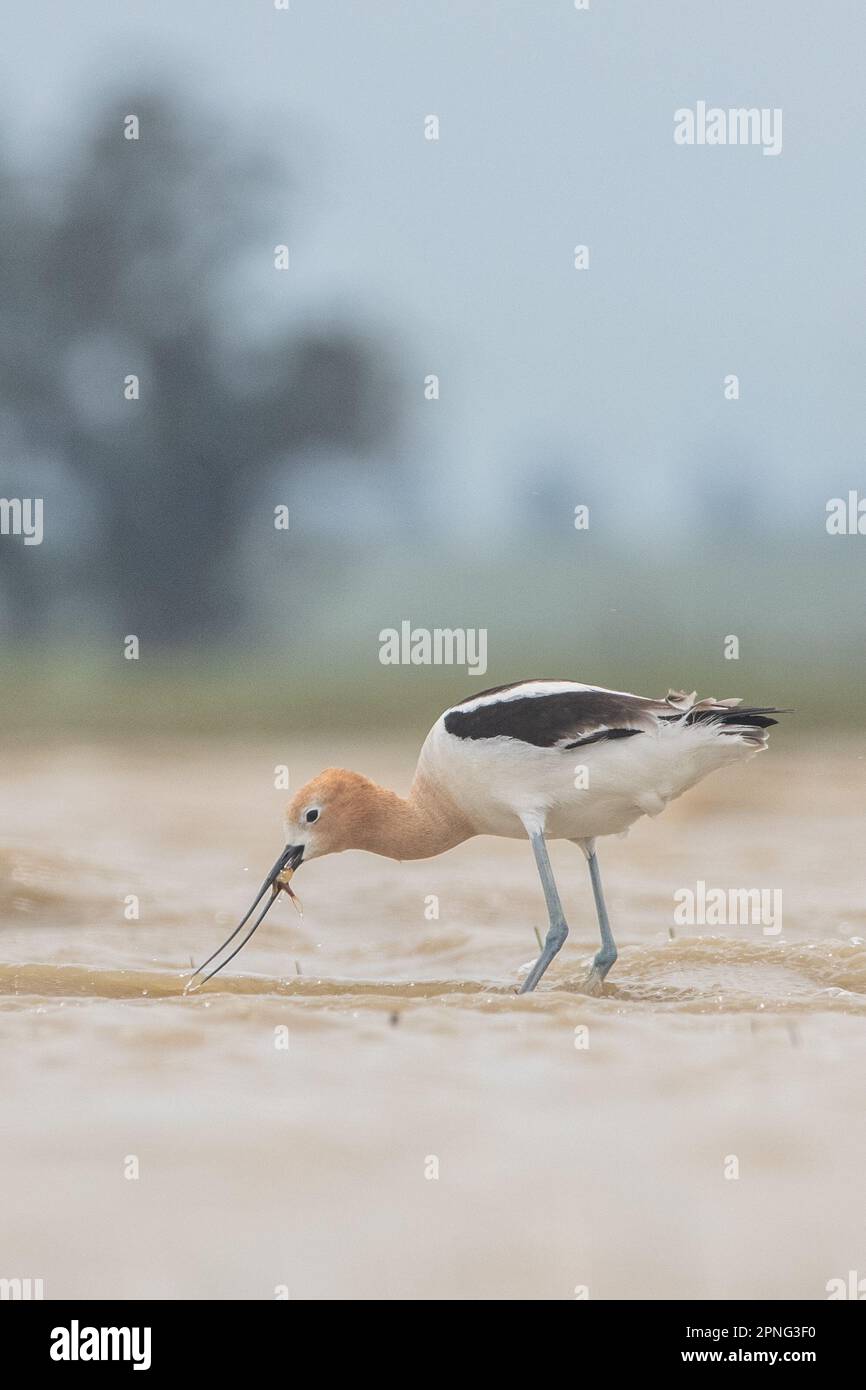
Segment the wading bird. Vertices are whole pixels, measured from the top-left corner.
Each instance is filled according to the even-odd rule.
[[[239,944],[199,984],[215,975],[248,941],[283,888],[291,894],[290,879],[301,863],[332,853],[357,848],[398,860],[433,857],[478,834],[530,840],[546,902],[550,925],[542,948],[519,992],[533,991],[569,933],[546,848],[547,839],[569,839],[580,847],[588,864],[602,942],[583,987],[597,993],[618,955],[605,908],[595,844],[598,837],[625,832],[641,815],[654,815],[712,771],[764,750],[777,708],[743,707],[739,700],[696,699],[696,695],[671,690],[663,700],[562,680],[538,679],[498,687],[473,695],[442,713],[425,740],[407,799],[353,771],[328,768],[304,786],[291,800],[285,818],[286,845],[245,916],[225,943],[196,970],[187,987],[232,943],[268,892],[271,896]]]

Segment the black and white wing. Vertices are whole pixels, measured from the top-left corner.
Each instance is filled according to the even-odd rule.
[[[508,738],[539,747],[572,749],[596,743],[628,738],[656,730],[669,721],[682,724],[709,723],[723,725],[722,732],[763,739],[763,730],[778,721],[768,716],[780,712],[776,709],[740,708],[737,700],[696,699],[696,695],[672,690],[661,700],[565,681],[540,679],[520,682],[480,692],[457,704],[444,714],[445,731],[457,738],[470,740]]]

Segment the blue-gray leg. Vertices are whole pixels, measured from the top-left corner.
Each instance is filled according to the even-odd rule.
[[[549,965],[562,946],[568,934],[568,930],[551,866],[543,834],[539,831],[530,831],[529,835],[544,893],[549,917],[549,928],[541,954],[535,962],[519,991],[520,994],[533,991]]]
[[[617,959],[617,950],[610,926],[604,899],[594,840],[578,841],[587,858],[601,937],[601,948],[594,958],[592,966],[583,987],[591,992],[600,992],[605,977]]]

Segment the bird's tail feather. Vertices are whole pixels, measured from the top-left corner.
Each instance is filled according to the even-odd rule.
[[[670,691],[665,702],[674,712],[660,716],[664,721],[683,726],[705,725],[713,727],[720,735],[738,739],[757,748],[765,747],[767,743],[767,729],[779,722],[771,716],[791,711],[777,707],[743,706],[738,699],[716,700],[711,697],[698,701],[694,692],[690,694],[678,691]]]
[[[746,727],[763,729],[778,724],[778,720],[769,716],[790,711],[775,707],[757,707],[740,706],[732,708],[700,709],[691,710],[681,717],[684,724],[707,723],[716,723],[725,726],[724,732]]]

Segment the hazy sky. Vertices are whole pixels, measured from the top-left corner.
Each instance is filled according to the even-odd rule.
[[[130,89],[164,70],[229,124],[257,128],[264,147],[287,150],[306,182],[307,207],[292,235],[294,302],[341,317],[363,312],[405,364],[418,453],[430,471],[441,512],[457,530],[492,522],[518,489],[532,490],[534,464],[571,466],[575,501],[592,500],[593,474],[615,484],[622,529],[665,526],[692,471],[709,468],[761,491],[771,527],[798,511],[822,525],[825,500],[858,485],[864,475],[864,274],[866,90],[862,74],[866,24],[862,2],[797,0],[592,1],[588,12],[576,12],[572,0],[367,0],[293,0],[287,14],[267,0],[27,0],[11,0],[6,9],[0,104],[9,154],[22,162],[74,142],[100,94]],[[783,109],[783,149],[774,159],[757,147],[677,147],[673,111],[698,103]],[[430,371],[441,376],[441,401],[423,402],[422,378]],[[423,118],[434,112],[442,124],[438,143],[424,140]],[[741,399],[723,399],[724,374],[739,374]],[[573,269],[574,244],[590,246],[590,270]]]

